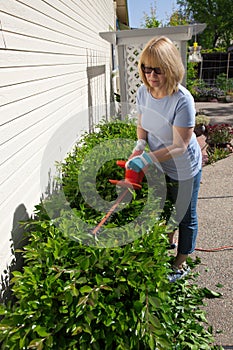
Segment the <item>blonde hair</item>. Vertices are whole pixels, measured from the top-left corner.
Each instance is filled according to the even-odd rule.
[[[166,89],[169,96],[178,90],[178,84],[181,83],[185,73],[184,65],[183,65],[180,53],[176,47],[170,39],[164,36],[160,36],[152,39],[147,43],[140,56],[138,67],[140,77],[148,89],[149,91],[150,87],[147,81],[145,74],[142,69],[143,65],[151,67],[160,67],[165,76],[167,80],[166,85]]]

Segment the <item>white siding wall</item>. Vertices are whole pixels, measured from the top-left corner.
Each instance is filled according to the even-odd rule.
[[[89,114],[78,114],[96,101],[110,102],[110,78],[111,52],[109,43],[99,37],[99,33],[115,27],[115,18],[113,0],[0,0],[0,156],[0,275],[11,261],[10,240],[15,235],[15,221],[31,215],[35,205],[39,202],[41,194],[40,179],[41,164],[44,151],[49,141],[59,127],[73,116],[77,114],[76,127],[77,138],[84,130],[88,130],[92,127]],[[95,74],[93,78],[88,73],[93,66],[101,67],[99,76]],[[95,118],[93,122],[99,121]]]

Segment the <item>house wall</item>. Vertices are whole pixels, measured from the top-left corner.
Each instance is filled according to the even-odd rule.
[[[60,161],[68,149],[84,130],[90,130],[103,114],[103,110],[96,116],[93,112],[94,104],[98,103],[105,104],[110,101],[111,91],[110,81],[111,55],[110,45],[99,36],[99,32],[115,29],[115,15],[113,1],[107,0],[0,0],[0,186],[0,275],[8,267],[12,259],[10,244],[15,248],[20,245],[18,221],[31,216],[34,209],[34,205],[38,204],[41,197],[41,168],[44,175],[49,171],[49,167],[54,160]],[[52,144],[51,139],[56,140],[56,148],[54,154],[48,155],[49,163],[45,162],[45,151],[50,153]],[[59,138],[55,135],[59,129]],[[95,72],[92,76],[92,66]],[[67,124],[71,119],[73,123]]]

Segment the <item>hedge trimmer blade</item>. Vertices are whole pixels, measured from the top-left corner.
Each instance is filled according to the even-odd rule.
[[[117,199],[113,206],[110,209],[104,217],[100,222],[94,229],[92,232],[95,236],[104,224],[107,221],[117,208],[124,198],[128,193],[128,189],[127,187]]]

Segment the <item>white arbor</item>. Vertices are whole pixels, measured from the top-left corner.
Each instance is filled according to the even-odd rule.
[[[122,110],[122,115],[128,114],[127,105],[135,103],[135,96],[137,88],[141,83],[138,73],[137,65],[139,56],[145,44],[152,38],[156,36],[164,35],[170,38],[176,45],[180,51],[185,68],[187,64],[187,41],[191,39],[193,35],[202,32],[205,28],[207,24],[194,24],[196,25],[178,26],[159,28],[138,29],[107,32],[101,32],[100,36],[111,44],[116,48],[118,69],[119,69],[119,78],[120,92],[119,90],[122,105],[125,110]],[[183,83],[185,86],[186,78],[186,74]]]

